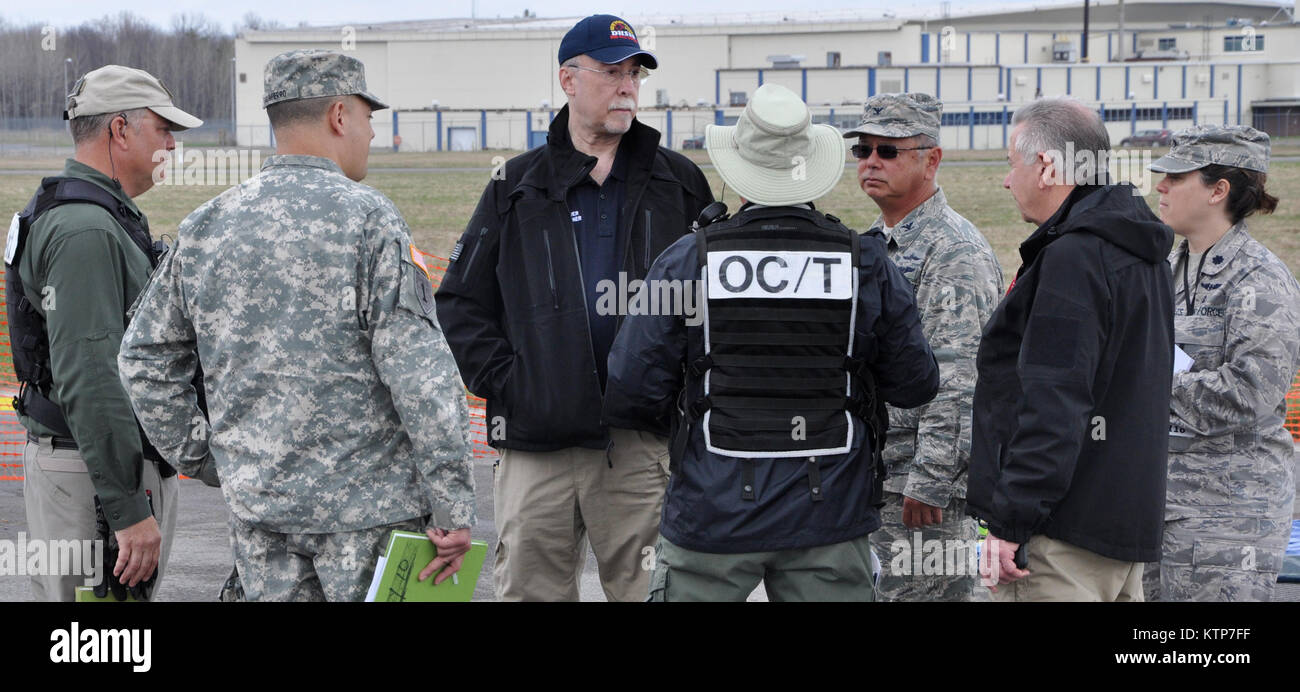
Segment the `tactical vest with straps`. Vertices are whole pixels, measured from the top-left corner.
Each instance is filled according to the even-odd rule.
[[[759,457],[805,458],[849,452],[853,445],[853,416],[866,421],[873,431],[877,461],[884,437],[883,412],[870,371],[853,354],[858,290],[859,236],[835,220],[810,209],[785,207],[742,210],[735,218],[715,223],[695,232],[703,295],[704,356],[689,364],[688,373],[696,398],[685,405],[684,426],[701,425],[707,450],[717,455],[747,459]]]
[[[48,333],[43,318],[25,293],[19,270],[20,262],[30,228],[40,216],[54,207],[74,203],[90,203],[104,208],[126,232],[133,242],[149,259],[151,268],[156,268],[164,245],[153,241],[140,218],[112,194],[92,182],[71,177],[46,177],[23,211],[15,216],[7,239],[5,255],[5,288],[14,370],[20,385],[19,395],[13,399],[13,408],[20,414],[31,418],[59,436],[71,438],[72,434],[61,410],[49,397],[52,381]],[[142,432],[146,458],[161,461],[161,457]]]

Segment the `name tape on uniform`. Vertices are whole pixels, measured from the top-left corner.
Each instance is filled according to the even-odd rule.
[[[741,298],[806,299],[841,300],[851,299],[853,293],[851,256],[848,252],[752,251],[713,251],[707,253],[708,296],[710,300]]]

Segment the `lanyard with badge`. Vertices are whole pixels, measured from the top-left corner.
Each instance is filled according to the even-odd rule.
[[[1182,266],[1182,279],[1184,291],[1184,298],[1187,316],[1194,316],[1195,290],[1200,282],[1205,261],[1213,247],[1206,249],[1201,255],[1198,265],[1196,281],[1189,286],[1188,275],[1190,260],[1190,245],[1185,245],[1183,249]],[[1195,437],[1194,433],[1190,430],[1176,417],[1172,417],[1169,426],[1169,436],[1180,438],[1191,438]]]
[[[1207,249],[1202,253],[1198,265],[1197,276],[1196,280],[1189,289],[1188,278],[1188,269],[1190,262],[1190,250],[1189,246],[1184,246],[1182,269],[1182,278],[1184,290],[1184,299],[1186,307],[1186,315],[1190,317],[1194,315],[1194,307],[1195,293],[1196,289],[1199,284],[1203,269],[1204,263],[1212,247]]]

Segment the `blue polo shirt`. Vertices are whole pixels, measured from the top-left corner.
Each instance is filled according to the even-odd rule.
[[[615,336],[618,318],[617,314],[601,315],[597,313],[598,285],[603,280],[611,280],[616,287],[620,285],[618,274],[622,267],[622,259],[626,240],[617,232],[622,208],[626,198],[627,158],[625,147],[620,145],[610,172],[603,185],[598,185],[589,175],[569,189],[567,200],[584,283],[592,346],[601,385],[603,390],[607,375],[607,358]]]

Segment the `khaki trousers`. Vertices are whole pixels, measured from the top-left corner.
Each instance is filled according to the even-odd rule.
[[[647,595],[653,553],[668,476],[667,440],[641,431],[611,429],[612,446],[607,450],[572,448],[542,453],[505,449],[494,472],[495,523],[499,534],[493,571],[497,598],[504,601],[579,601],[579,582],[586,558],[584,545],[588,539],[596,556],[602,588],[609,601],[643,601]]]
[[[49,437],[42,437],[40,443],[28,441],[24,449],[24,493],[28,538],[46,541],[93,540],[97,538],[94,499],[96,493],[79,450],[53,449]],[[161,480],[156,463],[147,460],[143,463],[142,486],[152,493],[154,511],[162,539],[160,556],[151,597],[158,592],[169,556],[176,525],[178,490],[178,476]],[[83,574],[32,575],[33,597],[39,601],[74,601],[76,586],[92,585]]]
[[[1111,559],[1065,542],[1042,535],[1034,535],[1027,544],[1029,576],[1012,583],[998,586],[998,591],[992,594],[993,600],[1002,602],[1045,601],[1104,602],[1143,601],[1142,578],[1143,564]]]

